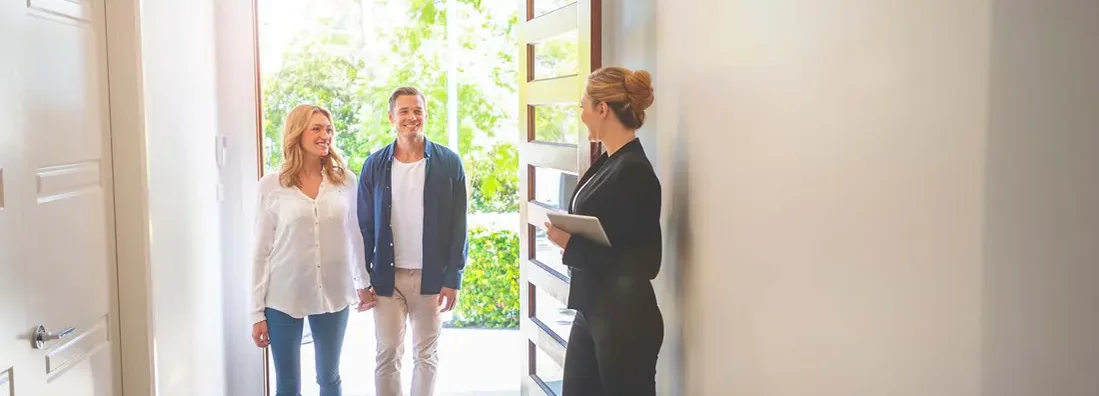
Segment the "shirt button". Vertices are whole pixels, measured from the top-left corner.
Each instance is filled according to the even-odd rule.
[[[392,263],[391,264],[390,263],[391,267],[395,265]]]
[[[389,247],[390,245],[392,248],[393,244],[394,243],[389,243]]]

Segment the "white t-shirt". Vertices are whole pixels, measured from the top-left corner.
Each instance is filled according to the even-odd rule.
[[[292,317],[301,318],[308,315],[337,312],[358,300],[354,289],[366,289],[370,284],[365,265],[364,245],[357,218],[357,184],[354,174],[347,171],[344,185],[333,185],[327,178],[323,179],[316,199],[311,198],[295,187],[283,187],[279,182],[279,172],[267,174],[259,182],[259,203],[255,220],[254,268],[252,302],[252,318],[254,323],[265,320],[265,308],[276,309]]]
[[[426,162],[423,158],[416,162],[404,163],[394,159],[391,168],[391,226],[393,234],[394,250],[394,264],[395,268],[414,269],[423,269],[424,190],[426,174]]]

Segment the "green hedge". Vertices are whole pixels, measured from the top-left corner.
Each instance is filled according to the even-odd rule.
[[[468,260],[464,273],[461,290],[453,319],[448,323],[448,327],[475,328],[519,328],[519,236],[513,231],[490,231],[480,226],[470,229],[469,252]]]

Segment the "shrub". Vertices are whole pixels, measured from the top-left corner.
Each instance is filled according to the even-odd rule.
[[[449,322],[448,327],[483,328],[505,328],[510,329],[519,327],[519,236],[514,232],[507,230],[493,231],[479,226],[471,229],[470,234],[468,259],[463,278],[462,287],[453,319]]]

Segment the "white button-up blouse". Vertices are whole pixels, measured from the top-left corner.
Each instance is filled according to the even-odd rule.
[[[354,174],[348,170],[344,185],[334,185],[326,177],[322,182],[316,199],[312,199],[295,187],[285,187],[280,184],[278,172],[265,175],[259,182],[259,200],[255,221],[255,234],[252,319],[255,324],[265,320],[265,308],[272,308],[297,318],[315,314],[338,312],[358,300],[355,289],[369,288],[370,283],[365,266],[364,246],[357,219],[357,183]]]

